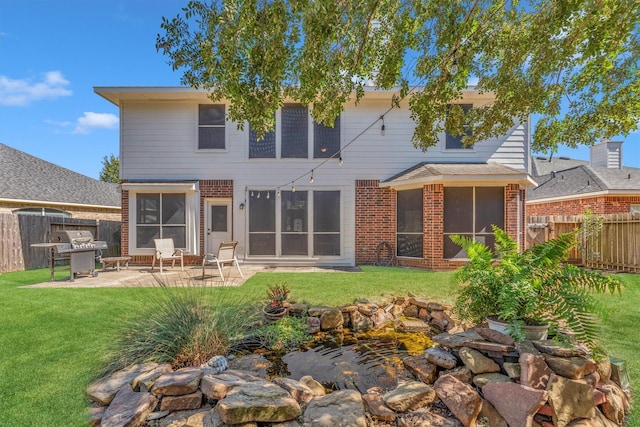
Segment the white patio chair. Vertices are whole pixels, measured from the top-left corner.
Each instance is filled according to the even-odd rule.
[[[160,268],[160,273],[164,272],[163,271],[163,260],[172,260],[172,267],[175,267],[175,261],[179,259],[181,266],[181,270],[184,271],[183,256],[183,249],[176,249],[172,238],[165,238],[163,239],[154,239],[155,245],[155,249],[154,256],[152,262],[152,266],[151,270],[153,271],[155,264],[156,260],[160,261],[159,262]]]
[[[224,241],[220,244],[217,256],[211,253],[205,254],[202,264],[203,268],[202,278],[204,279],[205,275],[205,268],[207,264],[216,265],[223,281],[225,280],[223,274],[222,267],[226,265],[235,265],[241,277],[243,277],[243,274],[241,270],[235,253],[238,242],[236,241]]]

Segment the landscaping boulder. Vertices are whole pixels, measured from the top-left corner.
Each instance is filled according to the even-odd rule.
[[[303,417],[305,426],[314,427],[367,427],[367,420],[365,414],[364,405],[360,393],[354,390],[339,390],[327,395],[315,398],[310,401],[305,410]]]

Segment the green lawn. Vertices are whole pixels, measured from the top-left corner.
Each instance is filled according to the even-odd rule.
[[[161,290],[157,288],[25,289],[18,286],[47,281],[49,269],[0,274],[0,426],[87,426],[85,387],[106,361],[117,329],[124,321],[145,308]],[[240,287],[210,289],[212,298],[248,301],[264,300],[269,284],[284,282],[290,287],[292,299],[320,304],[339,304],[351,302],[357,298],[388,294],[404,295],[408,292],[443,302],[452,302],[456,293],[451,274],[395,268],[363,267],[363,273],[336,274],[324,273],[258,273]],[[610,314],[605,324],[604,333],[611,355],[627,360],[633,383],[640,381],[640,364],[634,358],[638,355],[640,336],[637,326],[640,322],[640,275],[621,275],[627,285],[622,296],[607,296],[603,298]],[[629,426],[640,425],[640,414],[633,414]]]

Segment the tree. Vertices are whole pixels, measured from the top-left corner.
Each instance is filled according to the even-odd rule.
[[[119,159],[112,154],[109,156],[105,156],[102,161],[103,166],[100,172],[99,179],[104,182],[116,183],[120,183],[119,174]]]
[[[437,133],[445,130],[463,136],[463,143],[470,144],[502,134],[512,125],[514,116],[524,121],[532,115],[541,116],[534,134],[534,150],[553,150],[561,143],[574,147],[617,135],[627,135],[638,127],[640,119],[639,73],[640,45],[640,2],[633,0],[531,0],[522,5],[516,0],[342,0],[221,0],[217,1],[193,0],[173,19],[163,18],[155,48],[167,55],[174,70],[183,69],[182,84],[207,90],[212,101],[229,99],[228,117],[242,125],[246,119],[259,137],[274,127],[274,112],[289,98],[311,107],[314,119],[330,126],[348,99],[361,100],[367,80],[372,80],[378,88],[398,88],[391,105],[396,107],[406,98],[416,125],[413,144],[424,149],[437,143]],[[459,106],[452,106],[472,78],[478,78],[477,90],[495,93],[495,101],[465,113]]]

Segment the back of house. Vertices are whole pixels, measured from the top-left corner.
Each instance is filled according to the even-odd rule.
[[[307,107],[291,102],[277,111],[275,131],[259,141],[246,123],[243,129],[227,119],[228,103],[211,103],[205,92],[183,87],[97,87],[94,91],[120,108],[120,158],[123,220],[122,229],[122,254],[131,256],[134,263],[151,264],[154,238],[174,238],[175,246],[185,249],[185,263],[199,264],[205,253],[215,253],[221,241],[238,240],[237,255],[242,262],[278,265],[351,266],[376,262],[381,242],[389,243],[400,265],[437,269],[452,269],[463,263],[465,255],[447,236],[459,233],[492,244],[491,225],[498,225],[519,241],[523,239],[525,191],[534,184],[530,176],[530,135],[528,122],[517,122],[501,137],[483,141],[468,149],[458,138],[442,133],[438,144],[424,152],[414,147],[412,137],[415,126],[405,100],[399,108],[389,109],[394,91],[368,90],[358,105],[348,104],[332,128],[314,122]],[[491,101],[491,95],[468,89],[459,103],[479,107]]]

